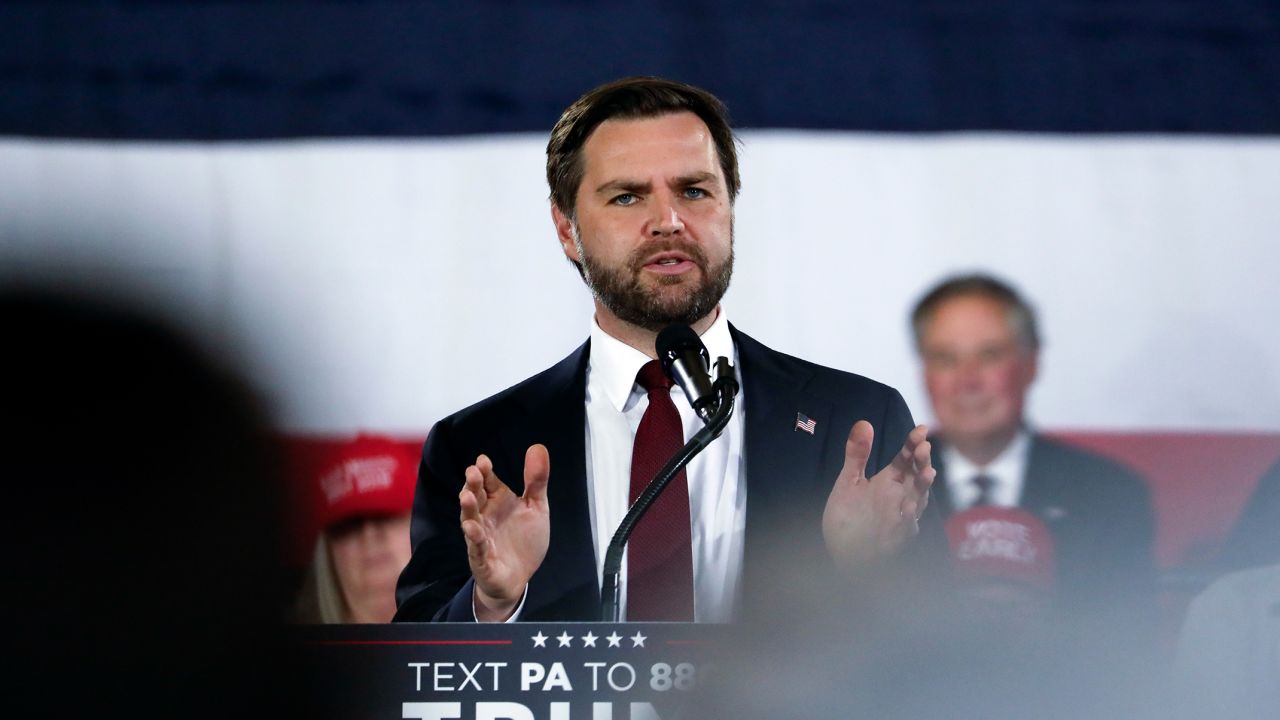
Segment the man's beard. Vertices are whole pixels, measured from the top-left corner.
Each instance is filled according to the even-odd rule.
[[[596,298],[618,318],[632,325],[656,332],[673,323],[692,325],[713,311],[729,286],[733,267],[733,251],[731,238],[729,255],[722,263],[710,267],[705,252],[698,245],[677,239],[647,244],[634,252],[623,266],[609,267],[599,263],[585,252],[580,236],[574,234],[584,273],[584,280]],[[678,251],[686,255],[699,269],[702,281],[686,292],[670,297],[644,285],[641,281],[645,260],[662,251]],[[683,276],[658,276],[654,278],[659,285],[674,285],[690,282]]]

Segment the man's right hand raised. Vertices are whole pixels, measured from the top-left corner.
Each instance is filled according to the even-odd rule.
[[[465,485],[459,496],[461,528],[466,540],[470,568],[475,581],[474,607],[478,621],[503,621],[509,618],[519,605],[529,580],[544,559],[549,543],[549,509],[546,492],[549,474],[549,455],[544,445],[536,444],[527,449],[524,467],[524,495],[518,496],[494,474],[492,461],[483,454],[465,472]]]

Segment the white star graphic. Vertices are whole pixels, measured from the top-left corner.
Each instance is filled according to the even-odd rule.
[[[571,647],[571,643],[572,637],[567,632],[563,632],[561,636],[556,636],[556,638],[559,642],[559,647]]]
[[[614,632],[605,638],[608,642],[608,647],[620,647],[620,642],[623,637]]]
[[[534,643],[534,647],[546,647],[546,641],[548,637],[544,635],[540,630],[536,635],[531,637]]]
[[[638,632],[630,638],[633,643],[633,647],[644,647],[645,640],[648,638]]]
[[[596,647],[596,643],[597,637],[593,633],[589,631],[586,635],[581,637],[583,643],[583,647]]]

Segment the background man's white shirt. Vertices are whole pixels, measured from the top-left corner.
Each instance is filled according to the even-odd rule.
[[[949,495],[955,511],[962,511],[972,506],[978,499],[980,490],[973,480],[979,475],[985,475],[991,479],[992,483],[989,495],[991,506],[1014,508],[1019,506],[1023,489],[1030,446],[1030,433],[1023,428],[1015,436],[1011,443],[991,462],[984,466],[975,465],[952,446],[943,446],[942,455]]]

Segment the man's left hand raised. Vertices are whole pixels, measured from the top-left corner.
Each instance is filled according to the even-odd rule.
[[[871,423],[859,420],[851,430],[845,447],[845,461],[827,501],[822,522],[824,539],[829,552],[842,569],[853,570],[869,567],[894,553],[919,530],[919,519],[928,503],[930,487],[937,472],[932,466],[926,426],[921,425],[914,428],[892,462],[871,478],[866,478],[866,466],[870,456],[874,435]]]

